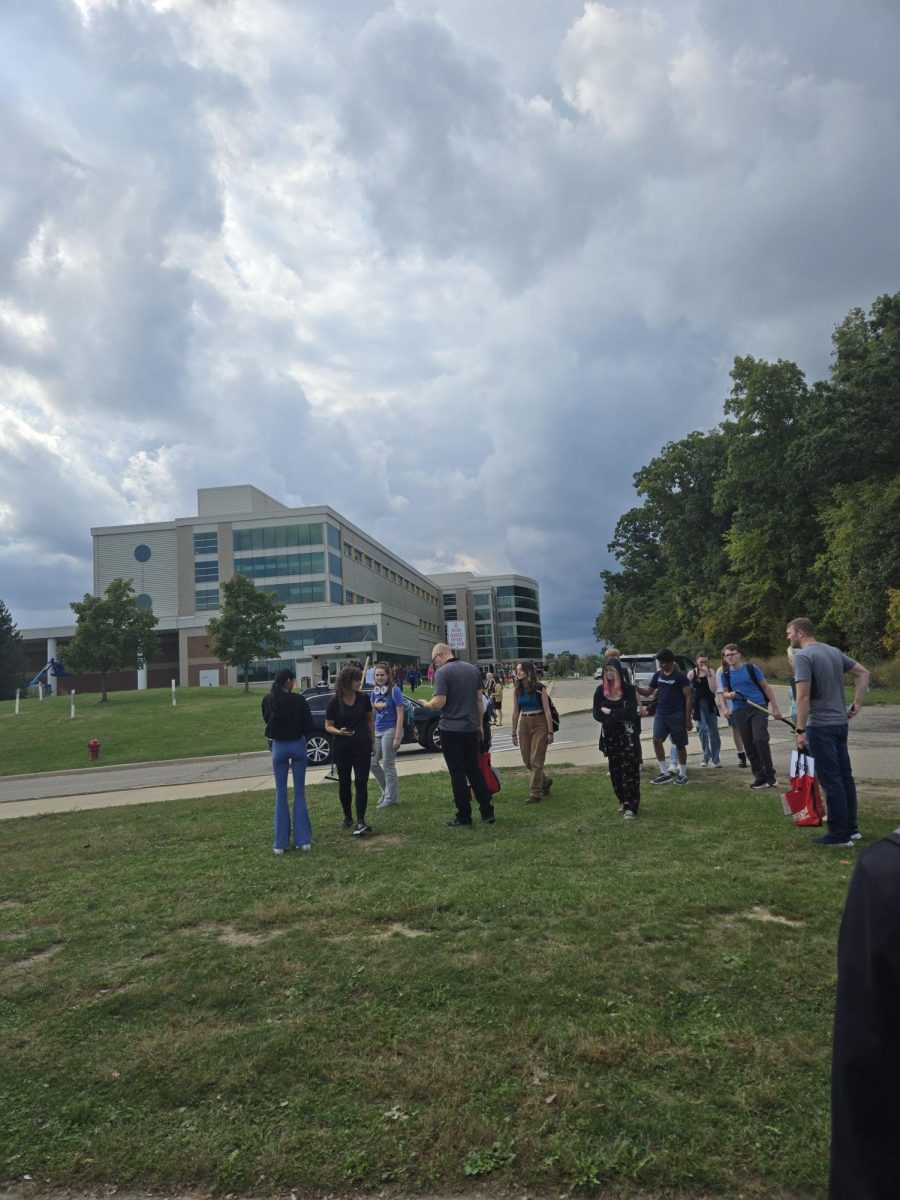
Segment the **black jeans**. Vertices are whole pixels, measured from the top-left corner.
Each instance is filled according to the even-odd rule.
[[[355,739],[344,742],[335,738],[333,749],[339,784],[339,796],[345,820],[352,821],[351,797],[351,769],[355,777],[356,816],[357,822],[364,822],[368,798],[367,787],[370,770],[372,748],[368,741],[357,744]]]
[[[739,731],[754,775],[754,779],[769,782],[775,782],[776,774],[771,754],[767,715],[747,707],[734,708],[733,713],[735,724]]]
[[[472,820],[470,789],[475,795],[481,815],[485,819],[493,817],[494,811],[490,796],[479,762],[481,743],[478,732],[449,732],[441,729],[441,748],[449,771],[458,820],[469,825]]]

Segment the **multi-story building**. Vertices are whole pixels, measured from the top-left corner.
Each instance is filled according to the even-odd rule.
[[[285,606],[285,647],[278,658],[251,666],[250,681],[267,682],[282,666],[292,665],[301,681],[331,679],[347,658],[373,658],[404,665],[427,663],[433,643],[446,637],[446,620],[463,619],[473,636],[459,656],[487,665],[517,657],[541,657],[538,593],[536,581],[515,575],[481,578],[468,573],[430,578],[402,560],[327,505],[290,509],[249,484],[198,490],[197,515],[169,521],[93,529],[94,594],[101,595],[114,578],[132,579],[139,607],[152,609],[159,621],[160,658],[141,673],[138,686],[167,686],[171,679],[184,686],[221,685],[243,681],[242,672],[219,663],[212,653],[206,623],[219,611],[222,584],[238,573],[252,579],[260,590],[277,595]],[[52,657],[65,658],[65,643],[75,627],[23,631],[31,669],[36,672]],[[110,678],[110,688],[134,687],[133,671]],[[97,680],[78,676],[78,690],[94,690]]]
[[[538,583],[534,579],[516,574],[480,576],[467,571],[430,576],[440,590],[443,606],[444,625],[454,621],[465,623],[467,649],[459,654],[484,667],[507,663],[517,659],[542,660],[543,654]]]

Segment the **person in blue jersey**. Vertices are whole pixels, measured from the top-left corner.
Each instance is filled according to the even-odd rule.
[[[392,681],[390,666],[385,661],[375,664],[373,689],[370,697],[375,714],[374,727],[375,738],[371,766],[372,774],[381,789],[381,797],[377,805],[379,809],[395,806],[399,803],[396,764],[396,755],[403,741],[405,709],[402,691]]]
[[[760,668],[751,662],[744,663],[739,645],[731,643],[722,648],[723,661],[722,676],[725,687],[721,694],[732,704],[732,713],[750,763],[754,778],[750,786],[753,790],[775,788],[776,774],[771,753],[768,726],[768,714],[750,706],[748,700],[764,708],[770,707],[772,716],[780,720],[782,715],[773,691]]]
[[[266,726],[266,736],[270,739],[275,786],[274,853],[280,855],[289,848],[291,839],[291,823],[287,795],[288,768],[292,769],[294,790],[293,833],[295,846],[305,851],[311,850],[312,832],[305,793],[305,779],[307,763],[307,738],[314,730],[310,707],[303,697],[294,693],[296,678],[294,670],[283,668],[277,672],[270,691],[262,700],[261,707]]]

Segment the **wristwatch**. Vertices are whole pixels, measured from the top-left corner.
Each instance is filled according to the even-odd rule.
[[[798,734],[805,734],[805,728],[803,728],[795,727],[795,733]]]

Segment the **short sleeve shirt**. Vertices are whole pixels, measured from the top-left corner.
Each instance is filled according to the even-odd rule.
[[[858,664],[836,648],[824,643],[815,642],[795,651],[793,661],[795,682],[809,682],[811,686],[810,706],[807,722],[808,726],[840,725],[849,723],[844,688],[844,674]]]
[[[368,694],[359,692],[353,705],[347,705],[337,696],[333,697],[326,710],[326,720],[339,728],[351,729],[353,733],[353,741],[341,739],[341,744],[354,745],[369,744],[368,714],[372,712],[372,707]]]
[[[445,696],[446,702],[441,712],[440,727],[448,732],[477,732],[481,727],[482,718],[479,700],[481,692],[481,676],[477,666],[452,658],[443,664],[436,672],[434,680],[434,696]]]
[[[683,692],[683,688],[689,688],[689,683],[686,674],[676,669],[671,675],[666,675],[661,671],[655,672],[649,684],[650,688],[657,688],[657,712],[661,715],[684,715],[685,709],[685,698]]]
[[[375,729],[378,734],[395,730],[398,710],[402,710],[404,703],[402,690],[395,685],[387,685],[383,693],[376,688],[371,695],[371,699],[375,713]]]

